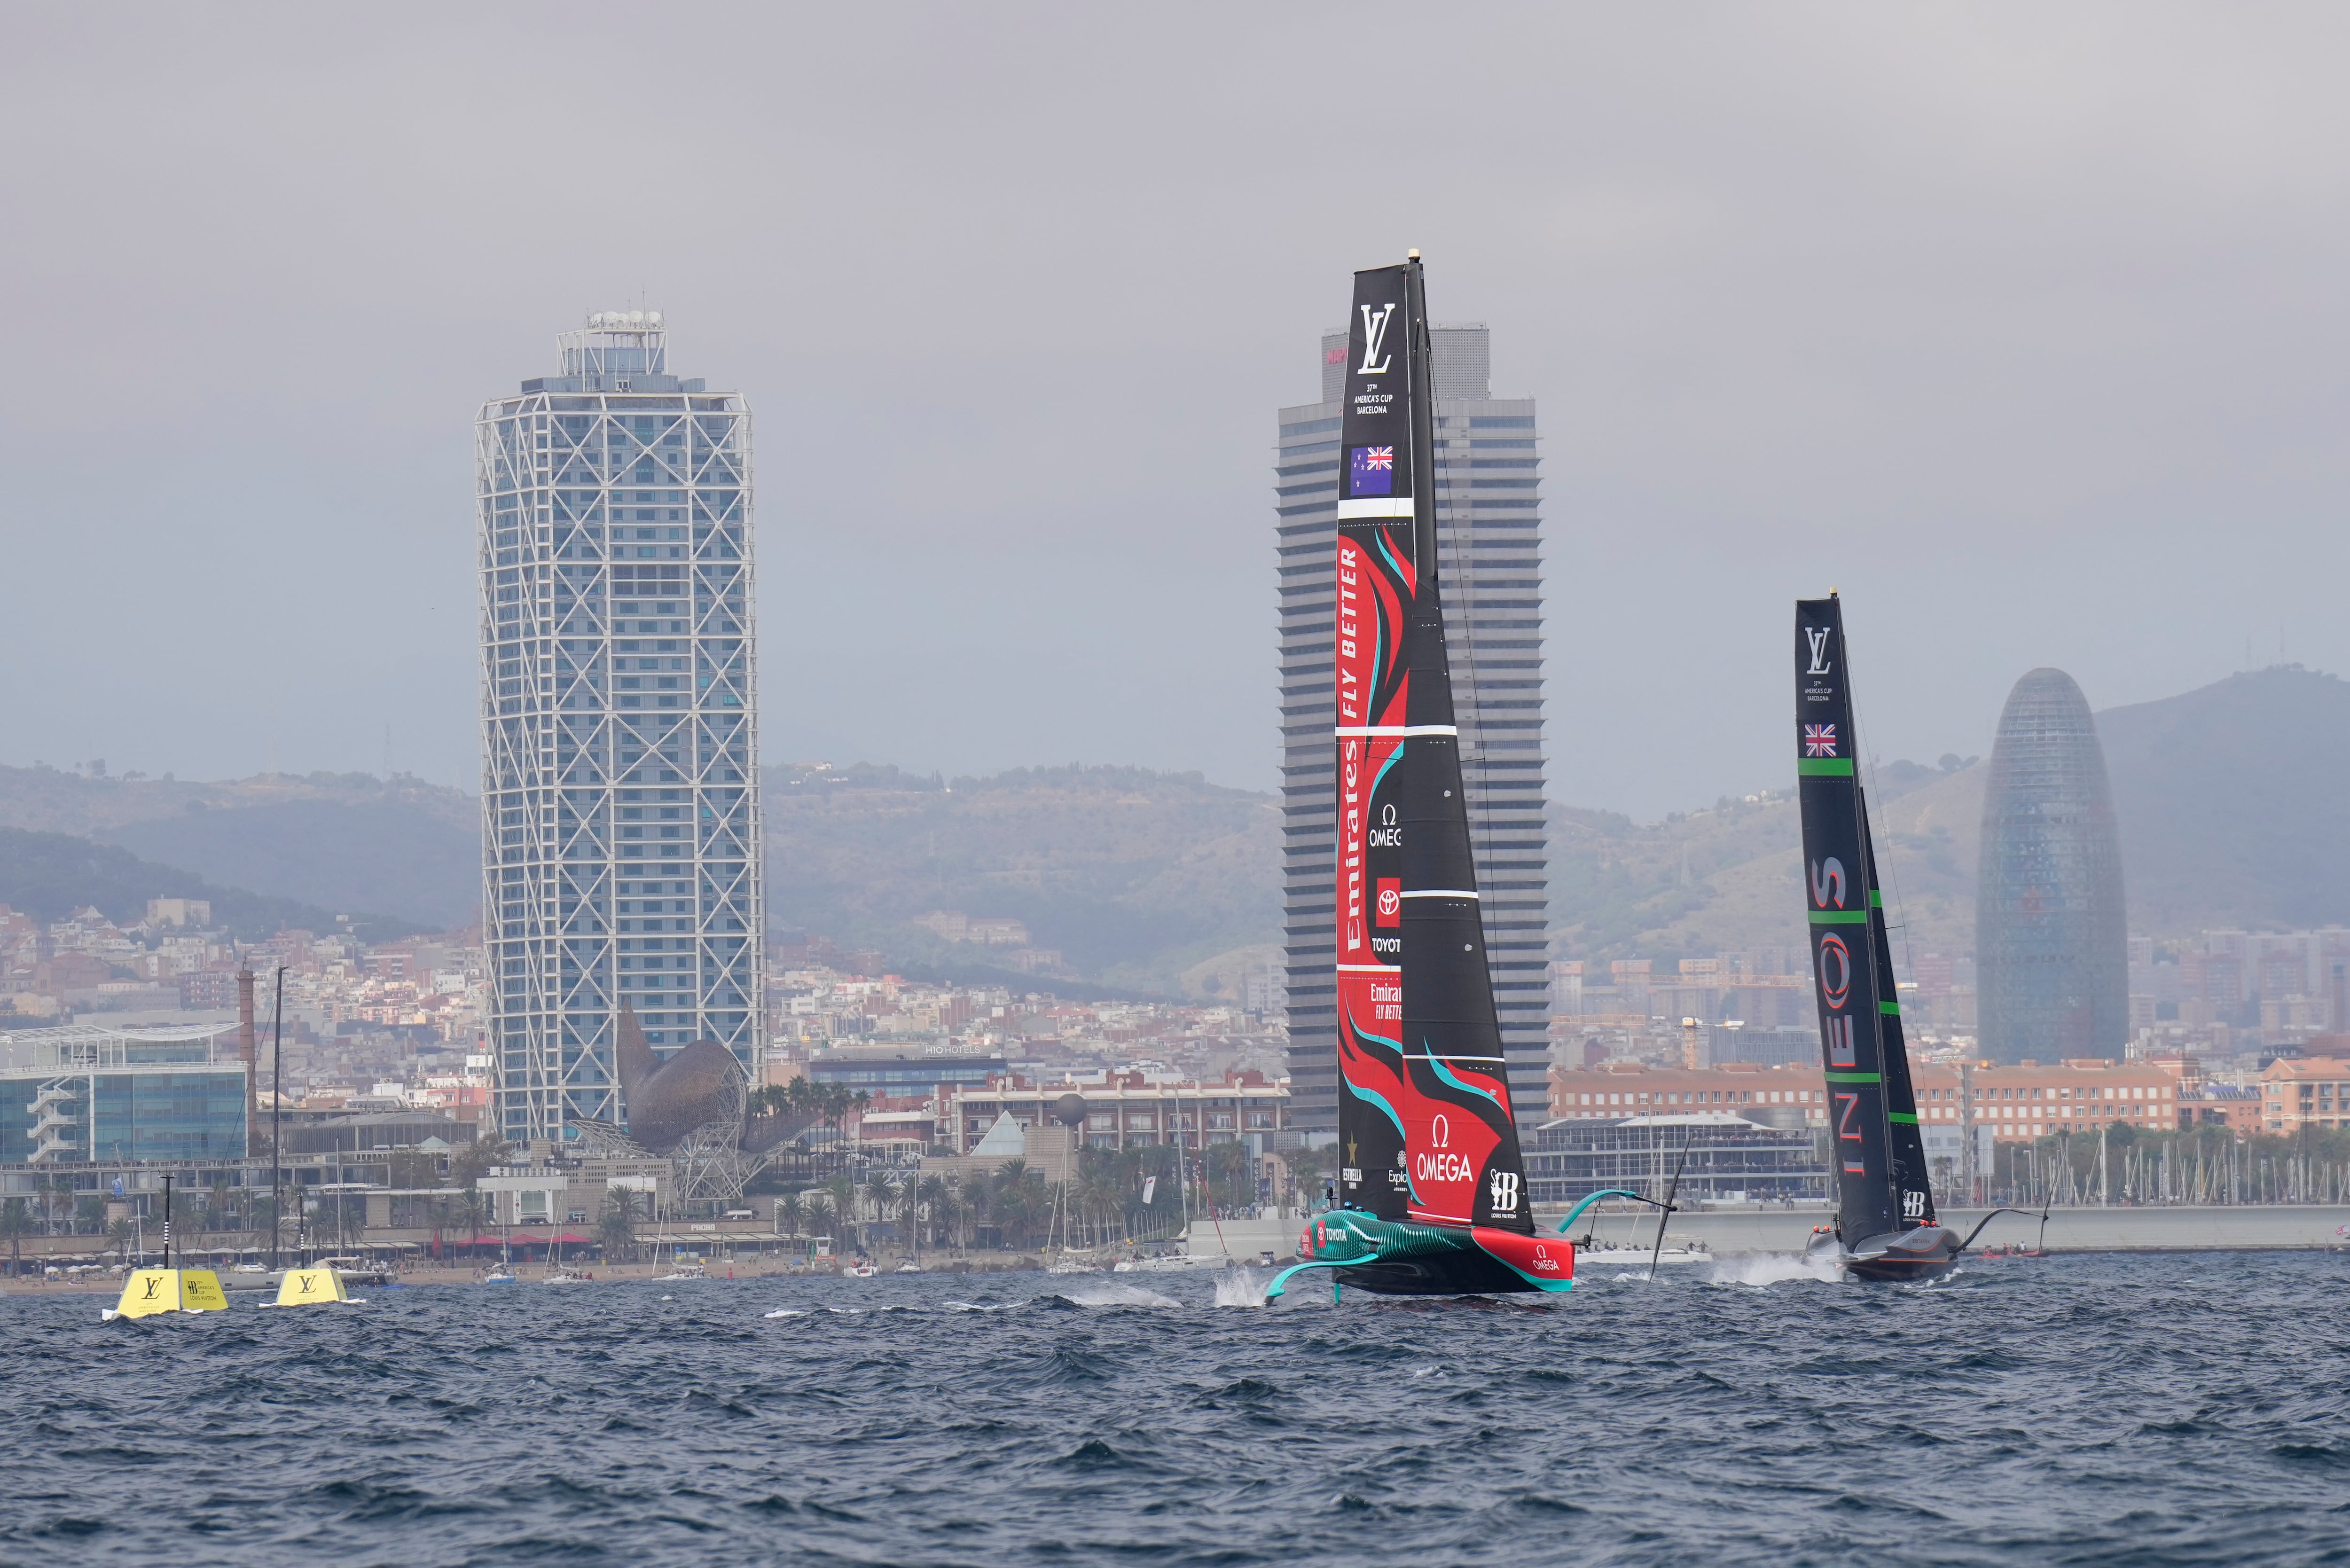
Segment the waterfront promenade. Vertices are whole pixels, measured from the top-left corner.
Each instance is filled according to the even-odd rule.
[[[2046,1245],[2054,1251],[2263,1251],[2350,1248],[2350,1238],[2338,1233],[2350,1220],[2350,1205],[2054,1208],[2046,1225]],[[1675,1214],[1669,1225],[1671,1235],[1703,1241],[1713,1252],[1799,1252],[1814,1227],[1828,1222],[1824,1206],[1786,1209],[1690,1211]],[[1993,1220],[1978,1240],[1978,1248],[2004,1243],[2035,1245],[2042,1231],[2038,1219],[2006,1215]],[[1655,1235],[1653,1211],[1637,1215],[1627,1205],[1602,1217],[1599,1234],[1607,1240],[1651,1239]],[[1940,1221],[1964,1236],[1988,1210],[1976,1207],[1943,1209]],[[1545,1228],[1557,1223],[1555,1212],[1542,1220]]]

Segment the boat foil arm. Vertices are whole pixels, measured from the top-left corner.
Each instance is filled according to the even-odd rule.
[[[1562,1234],[1567,1233],[1571,1226],[1588,1208],[1604,1199],[1614,1198],[1626,1199],[1670,1212],[1678,1210],[1678,1206],[1649,1198],[1626,1189],[1604,1189],[1592,1193],[1578,1200],[1555,1227],[1556,1232]]]
[[[2033,1211],[2003,1207],[1991,1209],[1957,1247],[1957,1253],[1962,1253],[1971,1248],[1976,1239],[1991,1220],[2002,1214],[2012,1214],[2022,1217],[2041,1220],[2043,1229],[2049,1217],[2045,1211]]]

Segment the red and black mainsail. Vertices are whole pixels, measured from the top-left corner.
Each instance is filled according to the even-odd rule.
[[[1336,971],[1341,1207],[1380,1220],[1532,1235],[1531,1200],[1511,1105],[1481,912],[1448,659],[1437,548],[1429,337],[1419,262],[1356,274],[1344,399],[1336,556]],[[1461,1282],[1452,1288],[1526,1288]]]

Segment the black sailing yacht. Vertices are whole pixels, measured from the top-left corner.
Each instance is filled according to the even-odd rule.
[[[1356,274],[1343,409],[1334,636],[1336,773],[1336,960],[1340,1177],[1336,1207],[1315,1219],[1300,1243],[1305,1262],[1275,1277],[1268,1299],[1301,1269],[1333,1269],[1336,1282],[1394,1295],[1568,1290],[1574,1282],[1572,1243],[1535,1233],[1491,982],[1462,780],[1438,569],[1431,372],[1422,267],[1415,250],[1405,264]]]
[[[1828,1258],[1860,1278],[1898,1281],[1921,1278],[1948,1269],[1966,1245],[1938,1220],[1912,1086],[1864,792],[1859,784],[1840,600],[1832,589],[1829,598],[1797,601],[1795,652],[1798,767],[1809,932],[1831,1115],[1836,1202],[1834,1226],[1816,1234],[1807,1255]]]

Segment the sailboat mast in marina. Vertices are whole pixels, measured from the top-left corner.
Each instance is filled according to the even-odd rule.
[[[1865,796],[1856,768],[1856,749],[1840,600],[1833,591],[1826,599],[1797,601],[1795,651],[1797,754],[1809,934],[1830,1111],[1835,1201],[1834,1224],[1814,1236],[1810,1253],[1839,1262],[1855,1276],[1884,1280],[1915,1279],[1947,1270],[1963,1247],[1938,1220],[1910,1075]]]
[[[1438,563],[1431,374],[1422,268],[1416,251],[1405,264],[1356,274],[1342,424],[1334,638],[1336,724],[1336,965],[1339,1178],[1336,1207],[1315,1218],[1300,1244],[1305,1262],[1275,1278],[1269,1298],[1301,1269],[1332,1269],[1336,1282],[1395,1295],[1567,1290],[1574,1281],[1571,1243],[1536,1235],[1495,1010],[1462,781]]]

